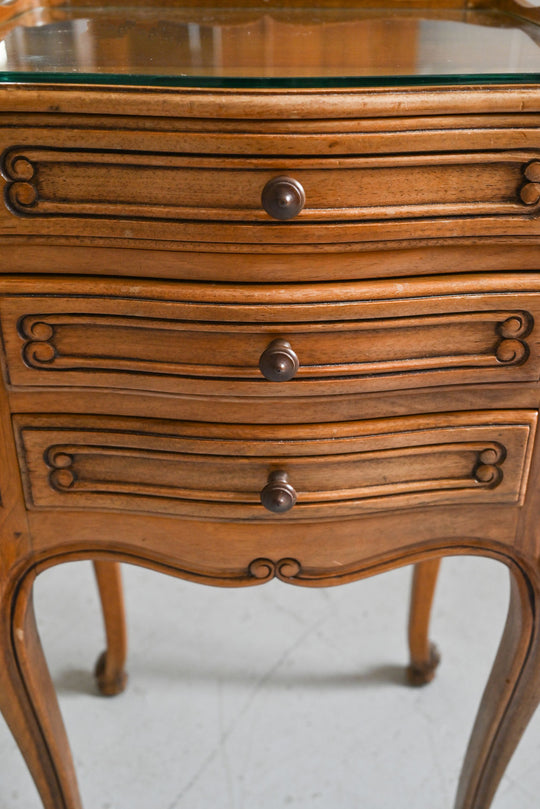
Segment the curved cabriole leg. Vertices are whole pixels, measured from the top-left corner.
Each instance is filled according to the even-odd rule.
[[[121,568],[118,563],[95,561],[94,567],[102,608],[105,627],[107,648],[98,659],[95,670],[95,674],[98,687],[101,693],[106,696],[114,696],[124,691],[127,681],[125,666],[127,651],[127,637],[121,573]]]
[[[409,620],[408,636],[410,656],[410,664],[407,670],[407,677],[410,684],[416,686],[425,685],[433,680],[440,658],[437,648],[429,641],[429,628],[432,605],[441,559],[426,561],[415,565],[413,573]]]
[[[528,578],[524,572],[513,568],[512,572],[510,605],[507,621],[497,656],[483,697],[469,744],[462,771],[455,805],[455,809],[488,809],[507,765],[540,699],[540,634],[538,610],[540,603],[540,584]]]
[[[10,594],[3,592],[0,603],[0,708],[25,759],[41,797],[45,809],[82,809],[70,751],[56,696],[41,647],[36,625],[32,601],[33,574],[29,574],[17,589],[13,586]]]

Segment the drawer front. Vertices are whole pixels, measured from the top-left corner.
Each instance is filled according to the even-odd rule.
[[[448,414],[306,427],[236,426],[111,418],[15,415],[14,420],[28,508],[109,509],[197,517],[253,521],[329,519],[357,515],[364,512],[438,504],[469,503],[520,504],[525,488],[537,415],[531,410]],[[277,501],[287,512],[273,513],[261,504],[261,498],[272,507]]]
[[[233,244],[246,243],[310,243],[473,235],[539,232],[537,218],[540,207],[540,151],[518,150],[446,153],[402,154],[331,158],[200,156],[154,152],[42,147],[38,145],[6,150],[1,168],[5,181],[5,201],[10,213],[19,218],[18,233],[31,233],[162,239]],[[302,209],[285,223],[269,213],[260,199],[266,184],[284,174],[301,185],[306,196]],[[467,234],[466,221],[473,222]]]
[[[514,277],[482,281],[475,277],[478,292],[473,295],[471,282],[460,289],[460,279],[452,278],[438,282],[434,296],[428,280],[395,284],[352,284],[311,290],[298,287],[283,292],[242,288],[211,289],[215,299],[206,301],[208,290],[196,285],[162,287],[163,299],[139,285],[126,295],[126,286],[107,285],[108,296],[88,293],[89,286],[81,285],[79,294],[38,296],[15,296],[2,299],[0,312],[9,386],[13,388],[75,387],[147,391],[182,395],[239,396],[286,399],[297,396],[328,396],[336,394],[486,382],[537,381],[540,370],[540,344],[535,323],[540,321],[539,277],[532,275],[528,289],[516,294]],[[166,295],[183,293],[185,301],[166,299]]]

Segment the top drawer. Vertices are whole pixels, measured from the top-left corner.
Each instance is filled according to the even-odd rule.
[[[540,209],[540,150],[471,151],[329,157],[202,155],[74,147],[66,148],[34,145],[6,149],[2,162],[7,210],[0,224],[0,230],[21,234],[132,238],[223,244],[315,244],[408,239],[540,233],[537,217]]]

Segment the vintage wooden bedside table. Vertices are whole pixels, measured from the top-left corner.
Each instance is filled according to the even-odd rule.
[[[540,496],[540,446],[535,436],[540,398],[540,11],[514,2],[387,3],[383,12],[362,2],[264,3],[117,2],[110,8],[87,2],[16,0],[0,3],[1,274],[0,517],[0,704],[48,809],[81,807],[67,741],[35,627],[31,591],[36,574],[66,560],[95,560],[110,644],[97,669],[102,690],[111,694],[123,688],[124,634],[118,561],[131,562],[202,583],[228,587],[261,584],[273,577],[302,586],[334,586],[400,565],[417,564],[411,616],[411,680],[428,681],[438,661],[427,640],[429,613],[439,558],[452,554],[483,554],[507,564],[513,581],[508,621],[463,767],[455,809],[487,809],[507,763],[540,697]]]

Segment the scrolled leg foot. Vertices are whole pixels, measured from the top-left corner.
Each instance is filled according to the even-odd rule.
[[[411,663],[406,670],[407,680],[409,684],[415,687],[423,686],[429,683],[434,679],[436,670],[441,660],[440,653],[435,645],[432,642],[429,647],[429,657],[426,661],[422,662]]]
[[[126,688],[128,678],[127,674],[123,669],[119,670],[115,667],[107,666],[107,653],[105,650],[98,658],[94,671],[97,686],[100,692],[104,696],[115,696],[121,694]]]

